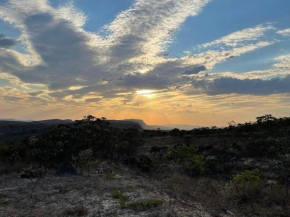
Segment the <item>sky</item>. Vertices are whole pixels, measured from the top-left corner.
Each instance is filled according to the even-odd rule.
[[[254,118],[268,113],[278,117],[290,116],[290,0],[120,0],[0,0],[0,118],[32,119],[36,120],[56,118],[65,119],[79,119],[88,114],[109,119],[122,119],[135,118],[144,120],[148,124],[182,124],[204,126],[226,126],[231,120],[239,123],[256,120]]]

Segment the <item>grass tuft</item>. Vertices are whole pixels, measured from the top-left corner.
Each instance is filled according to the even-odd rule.
[[[119,199],[119,202],[122,207],[125,207],[126,206],[126,202],[128,202],[129,198],[128,196],[123,193],[124,192],[117,190],[115,190],[111,192],[112,197],[115,199]]]
[[[149,199],[149,200],[132,202],[127,204],[126,207],[134,210],[135,211],[145,211],[149,209],[161,206],[163,203],[163,201],[159,199]]]

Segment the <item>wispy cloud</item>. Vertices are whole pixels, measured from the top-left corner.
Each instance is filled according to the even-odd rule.
[[[290,37],[290,27],[289,29],[285,29],[283,30],[277,31],[277,34],[279,34],[285,37]]]
[[[216,46],[223,47],[221,46],[234,47],[244,46],[246,45],[250,42],[261,40],[261,38],[265,37],[266,33],[271,30],[275,30],[275,29],[271,24],[267,24],[265,25],[259,25],[255,27],[242,30],[243,31],[238,31],[226,36],[212,42],[201,45],[200,47],[206,48],[214,46]]]

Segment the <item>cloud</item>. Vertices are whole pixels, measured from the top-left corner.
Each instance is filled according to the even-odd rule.
[[[81,11],[79,10],[74,6],[73,2],[70,2],[56,9],[54,12],[55,13],[57,17],[67,20],[71,22],[76,26],[81,27],[85,24],[87,20],[87,16]]]
[[[275,30],[275,29],[272,25],[268,24],[269,25],[259,25],[255,27],[242,30],[243,31],[238,31],[215,41],[201,45],[200,47],[205,48],[206,48],[214,46],[219,46],[224,45],[228,47],[236,47],[244,45],[252,41],[256,41],[261,39],[261,37],[264,37],[266,32],[267,32],[271,30]]]
[[[198,15],[210,0],[165,0],[161,1],[149,0],[136,0],[130,8],[118,14],[114,20],[103,28],[104,34],[86,32],[83,28],[87,20],[87,16],[75,7],[73,3],[65,4],[55,9],[46,0],[28,0],[24,2],[17,0],[8,0],[6,4],[0,5],[0,19],[18,28],[22,33],[19,40],[26,49],[24,54],[11,49],[0,49],[0,71],[10,74],[18,78],[18,89],[25,89],[26,92],[21,94],[31,100],[35,100],[37,96],[42,99],[42,103],[54,100],[60,103],[102,102],[107,100],[112,103],[116,99],[120,104],[125,100],[135,100],[135,94],[120,95],[120,93],[134,92],[141,89],[163,90],[167,93],[173,90],[182,92],[184,87],[190,85],[193,77],[199,78],[218,64],[228,60],[270,45],[276,42],[267,34],[275,28],[270,24],[265,24],[235,32],[207,44],[201,45],[202,51],[198,54],[188,54],[180,58],[171,57],[167,52],[168,45],[174,41],[174,35],[179,29],[183,22],[189,17]],[[32,84],[42,84],[43,89],[37,90],[27,87]],[[203,82],[208,86],[208,82],[206,78]],[[277,66],[282,63],[279,59]],[[233,77],[238,75],[231,73]],[[230,82],[237,82],[235,79]]]
[[[290,74],[290,54],[288,55],[284,55],[274,58],[274,59],[277,63],[274,64],[274,67],[277,68],[284,70],[288,70]]]
[[[282,78],[276,78],[267,80],[257,79],[240,79],[228,77],[221,78],[215,79],[211,81],[207,80],[196,80],[192,81],[193,92],[188,91],[188,94],[192,93],[196,91],[210,95],[235,94],[261,95],[266,95],[286,93],[290,93],[290,75]]]
[[[86,99],[85,102],[99,102],[103,99],[99,98],[88,98],[90,99]]]
[[[15,46],[17,42],[13,39],[7,37],[3,34],[0,34],[0,48],[6,48],[6,49],[14,46],[14,44]]]
[[[167,45],[172,41],[172,36],[186,19],[191,16],[196,16],[210,0],[178,0],[180,1],[172,0],[159,1],[151,0],[136,0],[134,4],[128,9],[118,15],[115,20],[104,28],[109,33],[108,40],[113,45],[110,49],[110,58],[113,60],[124,61],[130,58],[137,59],[141,57],[147,59],[155,58],[157,55],[165,50]],[[120,55],[120,50],[123,50],[123,55]],[[128,46],[128,49],[122,49]],[[131,41],[128,43],[128,38]]]
[[[114,21],[104,28],[110,33],[104,40],[96,34],[88,33],[81,28],[86,21],[86,16],[74,7],[72,3],[56,8],[52,8],[48,1],[30,1],[23,2],[14,0],[10,0],[0,7],[0,18],[12,24],[22,31],[21,42],[26,45],[29,55],[16,52],[1,52],[6,59],[5,63],[1,64],[1,69],[18,77],[24,82],[31,83],[46,84],[51,91],[69,88],[73,86],[88,86],[97,87],[96,84],[106,81],[117,84],[116,76],[126,77],[128,72],[135,72],[144,68],[154,68],[156,63],[160,64],[167,61],[159,53],[163,50],[165,45],[169,43],[173,34],[187,17],[197,15],[210,0],[184,0],[180,1],[170,0],[159,2],[138,0],[127,10],[118,15]],[[179,69],[186,71],[186,66]],[[147,79],[153,77],[151,74]]]
[[[184,73],[184,74],[189,75],[194,74],[198,74],[200,72],[205,71],[208,69],[204,66],[195,66],[190,70],[186,70]]]
[[[268,69],[264,70],[258,70],[241,73],[228,72],[214,73],[205,74],[207,75],[206,80],[211,80],[224,77],[230,77],[240,79],[261,79],[265,80],[270,79],[274,77],[282,77],[286,75],[290,74],[290,55],[282,55],[272,59],[273,63],[272,67]],[[196,77],[204,77],[204,73],[200,75],[196,75]]]
[[[135,73],[137,74],[127,75],[122,78],[121,77],[117,83],[118,85],[129,88],[148,89],[161,89],[166,88],[173,83],[168,79],[170,79],[169,77],[161,76],[158,75],[153,73],[148,73],[144,74],[140,73]]]
[[[82,83],[92,83],[102,79],[104,72],[100,70],[100,67],[96,67],[98,59],[97,56],[99,53],[88,45],[90,39],[88,35],[79,30],[74,24],[61,18],[56,17],[54,14],[48,12],[46,13],[42,13],[29,15],[21,21],[31,47],[41,60],[41,63],[35,66],[23,66],[19,59],[23,57],[21,54],[15,55],[15,53],[2,53],[10,60],[7,62],[12,62],[16,64],[4,64],[5,68],[1,65],[4,71],[6,71],[18,77],[25,82],[47,84],[50,89],[62,89]]]
[[[277,34],[279,34],[285,37],[290,37],[290,29],[287,29],[283,30],[277,31]]]

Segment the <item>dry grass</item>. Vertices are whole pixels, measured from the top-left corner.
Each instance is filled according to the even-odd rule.
[[[172,177],[165,180],[164,181],[167,187],[175,192],[181,196],[184,196],[199,202],[203,204],[208,208],[210,208],[212,212],[220,213],[221,208],[227,203],[227,196],[228,192],[224,182],[215,179],[209,178],[190,178],[184,175],[180,174],[174,174]]]
[[[199,202],[210,212],[215,216],[223,212],[229,212],[229,210],[239,216],[263,216],[267,217],[278,216],[290,216],[290,196],[287,192],[287,187],[280,185],[275,185],[268,187],[264,187],[260,194],[254,195],[250,192],[244,192],[244,194],[249,193],[250,200],[244,201],[240,198],[241,192],[237,192],[233,185],[228,181],[209,178],[190,178],[180,174],[176,174],[169,178],[164,180],[164,182],[168,188],[172,190],[181,197],[187,197],[191,200],[194,200]]]

